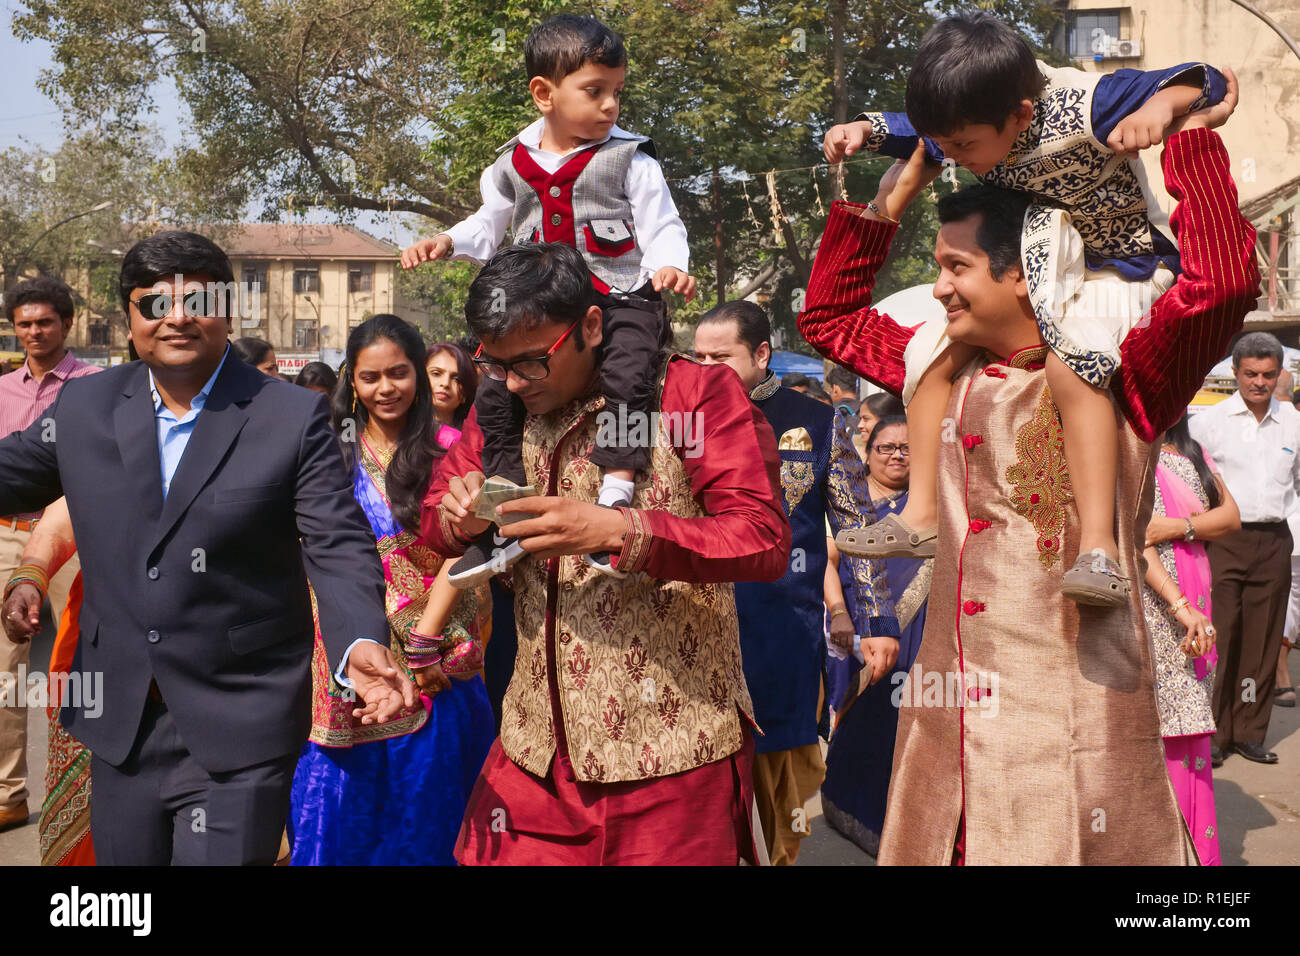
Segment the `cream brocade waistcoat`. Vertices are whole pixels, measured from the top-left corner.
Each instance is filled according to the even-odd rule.
[[[577,780],[601,783],[644,779],[682,772],[724,758],[742,747],[741,714],[752,721],[753,709],[742,671],[733,585],[660,580],[640,572],[619,580],[590,569],[578,555],[543,561],[527,557],[514,566],[518,647],[514,672],[504,700],[500,738],[506,755],[535,776],[547,775],[556,746],[547,676],[547,640],[554,640],[558,687],[568,751]],[[589,460],[604,399],[599,396],[544,416],[529,416],[524,426],[523,455],[528,480],[540,493],[596,502],[602,474]],[[705,514],[691,491],[687,472],[661,421],[648,473],[638,473],[632,507],[693,518]],[[548,596],[553,603],[554,619],[548,618]]]

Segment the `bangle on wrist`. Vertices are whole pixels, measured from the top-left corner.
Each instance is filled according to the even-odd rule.
[[[1174,603],[1170,605],[1169,609],[1170,613],[1175,615],[1183,608],[1189,605],[1190,601],[1186,596],[1180,595],[1178,600]]]
[[[832,620],[837,616],[842,614],[849,617],[849,613],[845,607],[841,606],[837,606],[829,611],[829,616]]]

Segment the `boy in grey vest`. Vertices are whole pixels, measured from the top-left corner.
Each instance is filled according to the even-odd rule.
[[[418,241],[401,254],[404,269],[440,259],[486,262],[495,253],[509,225],[516,242],[561,242],[575,247],[584,257],[603,312],[601,386],[609,413],[590,460],[606,470],[598,501],[609,508],[631,503],[635,471],[649,466],[649,445],[628,440],[637,435],[655,436],[647,426],[663,351],[672,339],[660,292],[666,288],[693,298],[696,281],[687,274],[689,252],[686,233],[648,139],[626,132],[616,125],[627,57],[620,37],[599,21],[587,16],[558,15],[535,27],[524,45],[530,93],[543,116],[502,147],[498,159],[481,176],[482,207],[444,233]],[[516,392],[527,392],[527,382],[546,378],[548,356],[565,345],[563,339],[546,352],[520,357],[508,366],[475,358],[485,378],[475,400],[475,414],[484,437],[483,472],[524,484],[521,440],[525,408]],[[451,570],[451,582],[466,588],[505,569],[524,554],[517,540],[488,529]],[[617,576],[607,554],[586,556],[588,565]],[[520,385],[513,393],[506,385],[511,372]],[[538,320],[547,315],[547,303],[538,302]]]

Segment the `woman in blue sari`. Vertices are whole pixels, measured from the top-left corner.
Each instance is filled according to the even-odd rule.
[[[356,697],[329,674],[319,639],[313,665],[313,728],[294,775],[290,816],[293,865],[453,865],[452,851],[470,792],[494,737],[493,717],[481,676],[471,672],[448,677],[437,663],[413,672],[422,689],[420,703],[383,724],[362,725],[352,714]],[[396,316],[377,315],[354,329],[348,339],[346,365],[332,398],[332,422],[354,478],[354,493],[372,527],[385,574],[390,647],[404,668],[408,660],[410,631],[426,610],[442,561],[407,528],[419,529],[419,513],[435,459],[460,432],[438,421],[429,379],[424,369],[425,346],[417,330]],[[485,641],[491,604],[469,590],[452,613],[458,632]]]
[[[892,672],[869,687],[865,683],[870,673],[854,655],[831,645],[827,663],[828,690],[836,720],[827,755],[827,772],[820,794],[826,822],[872,856],[877,854],[890,780],[898,719],[897,692],[917,656],[924,627],[933,559],[886,559],[886,573],[901,632],[899,654]],[[877,421],[866,443],[872,502],[878,520],[899,512],[906,503],[909,472],[907,419],[893,415]],[[829,565],[827,586],[828,596],[848,569],[839,569],[834,580]],[[858,620],[858,610],[850,604],[847,608],[851,620]],[[842,589],[840,601],[848,600],[853,590]],[[838,554],[832,553],[831,565],[838,567]],[[828,547],[834,549],[833,539],[828,539]]]

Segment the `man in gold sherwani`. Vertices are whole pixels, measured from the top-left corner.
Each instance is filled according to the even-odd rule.
[[[1042,369],[1046,350],[1028,300],[1018,245],[1027,197],[981,185],[942,198],[936,256],[941,272],[933,294],[946,305],[949,337],[985,349],[955,380],[939,458],[939,537],[927,623],[916,665],[895,695],[901,710],[880,864],[1183,864],[1197,861],[1165,769],[1140,587],[1122,608],[1082,607],[1062,597],[1059,586],[1062,556],[1077,553],[1079,524],[1064,456],[1060,424]],[[1121,434],[1115,503],[1123,574],[1139,582],[1145,526],[1152,510],[1156,439],[1177,419],[1255,301],[1254,231],[1239,214],[1226,151],[1214,129],[1231,113],[1230,105],[1188,115],[1168,135],[1162,161],[1168,191],[1179,203],[1171,221],[1179,239],[1183,274],[1122,345],[1123,366],[1111,389]],[[920,152],[890,169],[870,206],[836,202],[830,215],[798,322],[801,333],[822,353],[897,394],[904,383],[904,349],[913,332],[871,308],[871,290],[904,209],[937,175]]]

